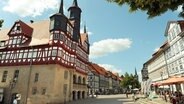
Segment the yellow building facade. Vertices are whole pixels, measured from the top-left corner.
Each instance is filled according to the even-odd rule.
[[[87,87],[86,83],[87,75],[88,62],[89,48],[88,35],[85,28],[84,33],[80,34],[80,20],[81,10],[78,6],[77,0],[74,0],[72,6],[68,9],[71,16],[67,17],[63,14],[63,0],[61,0],[59,12],[52,15],[49,20],[39,21],[37,22],[25,23],[20,20],[15,22],[15,24],[9,29],[1,30],[0,33],[0,88],[4,90],[3,97],[3,103],[7,104],[11,104],[13,100],[17,100],[18,104],[56,104],[65,103],[69,101],[75,100],[82,99],[87,97]]]

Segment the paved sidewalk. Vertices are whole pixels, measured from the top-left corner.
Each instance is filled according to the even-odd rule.
[[[96,98],[90,98],[78,100],[66,103],[69,104],[136,104],[132,99],[131,97],[127,98],[126,98],[125,94],[118,94],[116,95],[98,95],[98,97]]]
[[[131,95],[130,94],[128,98],[127,99],[125,94],[118,94],[116,95],[100,95],[96,98],[90,98],[78,100],[70,102],[65,103],[68,104],[172,104],[168,102],[166,102],[161,98],[156,98],[152,100],[150,100],[146,98],[143,97],[143,95],[136,95],[138,99],[134,102]]]
[[[147,98],[144,98],[143,95],[138,95],[139,99],[135,102],[138,104],[172,104],[170,102],[166,102],[161,98],[157,97],[159,98],[155,98],[151,100]]]

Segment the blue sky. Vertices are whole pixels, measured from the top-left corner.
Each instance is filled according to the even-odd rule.
[[[82,10],[82,16],[81,25],[87,24],[87,29],[89,33],[91,48],[90,61],[101,65],[105,67],[106,69],[121,73],[122,74],[126,72],[130,73],[134,73],[135,67],[139,73],[142,68],[142,65],[148,60],[157,48],[161,46],[167,38],[164,35],[165,29],[168,21],[173,20],[178,20],[183,19],[177,17],[178,13],[177,11],[173,12],[170,11],[158,17],[151,19],[147,19],[147,16],[145,12],[138,11],[134,13],[128,13],[128,6],[124,5],[125,6],[118,6],[115,4],[106,2],[106,0],[78,0],[78,4]],[[22,20],[25,22],[29,22],[29,20],[40,21],[38,20],[49,19],[50,15],[58,11],[58,7],[60,0],[18,0],[20,1],[14,0],[1,0],[0,9],[0,18],[5,20],[4,25],[3,23],[3,28],[10,28],[16,20]],[[67,16],[67,11],[68,7],[72,4],[73,0],[64,0],[65,9],[65,13]]]

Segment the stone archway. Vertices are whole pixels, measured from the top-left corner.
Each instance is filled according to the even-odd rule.
[[[85,91],[82,91],[82,97],[84,100],[85,96]]]
[[[83,84],[86,84],[86,80],[87,79],[83,78]]]
[[[81,76],[78,76],[78,84],[81,84]]]
[[[76,100],[76,91],[73,91],[72,94],[72,99],[75,100]]]
[[[77,83],[77,76],[75,75],[73,75],[73,82],[74,84]]]
[[[78,91],[77,94],[77,98],[80,99],[81,99],[81,91]]]

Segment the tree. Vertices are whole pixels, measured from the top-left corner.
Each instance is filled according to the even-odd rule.
[[[152,18],[156,16],[161,16],[159,15],[163,14],[169,10],[174,11],[176,11],[177,10],[179,6],[181,6],[181,10],[182,9],[178,15],[180,17],[184,18],[184,0],[107,0],[108,2],[112,2],[117,4],[121,6],[122,5],[126,4],[130,6],[129,11],[132,12],[139,10],[146,11],[148,16],[148,18]]]
[[[128,85],[130,85],[130,77],[128,73],[125,73],[124,77],[121,83],[121,86],[124,88],[128,88]]]
[[[4,21],[5,20],[0,19],[0,28],[1,28]]]
[[[135,88],[140,88],[140,84],[138,80],[137,81],[137,77],[136,79],[135,76],[131,74],[130,75],[126,72],[122,81],[121,84],[122,87],[125,88],[129,89],[129,87],[130,85],[132,89]]]

